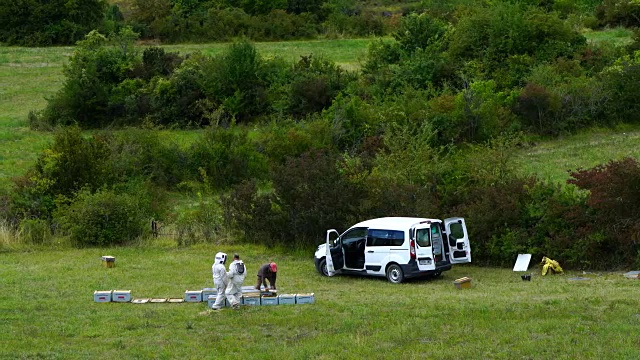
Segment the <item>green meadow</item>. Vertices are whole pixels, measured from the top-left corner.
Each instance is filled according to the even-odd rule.
[[[531,261],[532,282],[525,282],[511,270],[468,265],[456,266],[439,278],[394,285],[383,279],[339,276],[326,279],[315,272],[312,253],[234,244],[229,242],[179,247],[171,237],[125,247],[78,249],[53,242],[52,248],[16,246],[0,223],[0,321],[0,359],[181,358],[314,359],[433,359],[640,359],[640,339],[636,334],[640,321],[640,281],[625,279],[620,272],[596,273],[568,272],[563,275],[541,277],[537,258]],[[11,178],[25,173],[52,138],[51,133],[29,130],[27,118],[29,111],[41,109],[63,83],[62,66],[74,50],[69,47],[35,48],[0,47],[0,192],[9,188]],[[131,290],[134,298],[182,297],[185,291],[212,287],[211,266],[215,252],[240,253],[249,268],[245,285],[252,285],[259,265],[272,259],[279,264],[278,286],[281,293],[315,293],[316,304],[264,307],[244,307],[237,311],[208,312],[204,303],[156,304],[94,303],[94,290]],[[623,127],[612,129],[595,129],[552,140],[542,139],[513,153],[513,165],[521,172],[562,184],[568,178],[568,170],[586,168],[627,156],[640,157],[640,127]],[[371,39],[257,43],[262,56],[280,56],[292,61],[303,55],[324,56],[351,70],[358,70]],[[168,45],[163,47],[183,54],[198,51],[212,55],[219,53],[226,44]],[[587,33],[590,42],[629,38],[615,29],[600,33]],[[198,131],[163,131],[163,135],[187,144],[198,135]],[[456,289],[452,282],[462,276],[472,277],[472,289]],[[108,269],[101,266],[101,255],[115,255],[117,267]],[[570,280],[578,275],[589,280]]]
[[[521,281],[520,274],[510,270],[463,265],[455,267],[440,278],[416,280],[394,286],[382,278],[322,277],[315,271],[312,253],[289,254],[255,246],[201,245],[188,248],[156,246],[96,249],[0,253],[0,321],[2,328],[0,359],[82,359],[93,358],[162,359],[185,358],[223,359],[236,358],[259,359],[570,359],[637,359],[640,355],[638,338],[640,281],[627,279],[620,273],[574,273],[540,276],[540,268],[531,260],[532,282]],[[281,293],[315,293],[315,304],[241,307],[238,311],[227,309],[210,313],[204,303],[151,304],[113,303],[94,303],[94,290],[131,290],[134,298],[182,298],[185,291],[212,287],[211,264],[216,251],[239,252],[247,265],[248,275],[244,285],[253,285],[258,266],[272,259],[279,264],[278,287]],[[473,278],[471,289],[457,289],[452,282],[463,275]],[[101,255],[116,256],[116,268],[106,268],[101,265]],[[573,281],[576,276],[589,279]]]

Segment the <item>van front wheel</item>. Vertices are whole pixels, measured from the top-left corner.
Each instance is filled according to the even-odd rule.
[[[389,282],[397,284],[402,282],[404,280],[404,276],[403,271],[400,266],[396,264],[393,264],[387,267],[386,276]]]
[[[329,276],[326,262],[326,258],[322,258],[319,263],[318,269],[321,275],[325,276]]]

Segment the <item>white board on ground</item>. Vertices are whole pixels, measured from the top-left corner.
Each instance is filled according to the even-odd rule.
[[[527,271],[528,269],[532,254],[518,254],[518,256],[516,262],[514,266],[513,271]]]

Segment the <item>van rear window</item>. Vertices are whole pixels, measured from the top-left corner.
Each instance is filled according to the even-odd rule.
[[[393,230],[369,229],[367,236],[367,246],[401,246],[404,242],[405,236],[403,231]]]

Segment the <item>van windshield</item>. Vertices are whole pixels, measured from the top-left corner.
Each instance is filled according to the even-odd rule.
[[[417,229],[416,232],[416,236],[417,244],[421,247],[426,247],[431,246],[430,240],[429,236],[430,230],[429,228],[426,228],[422,229]]]

